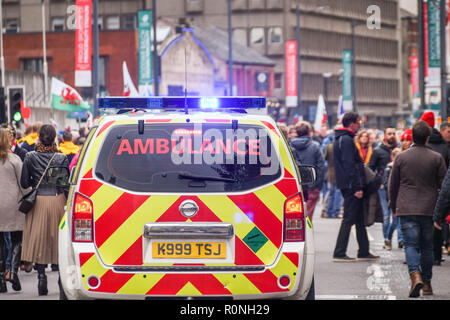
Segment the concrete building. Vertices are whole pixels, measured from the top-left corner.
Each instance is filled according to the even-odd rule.
[[[398,0],[232,0],[232,23],[234,40],[249,47],[275,61],[272,97],[284,106],[285,96],[285,70],[284,45],[286,40],[296,40],[296,7],[298,2],[300,11],[301,46],[301,90],[302,104],[300,110],[294,109],[307,120],[313,120],[319,93],[323,94],[327,86],[329,105],[335,114],[339,97],[342,93],[342,80],[340,74],[342,67],[342,51],[351,48],[351,20],[355,21],[357,25],[355,29],[356,95],[358,110],[365,118],[367,127],[382,127],[393,122],[392,116],[402,110],[403,93],[401,67],[401,46],[400,9]],[[171,19],[186,26],[202,24],[215,26],[225,31],[227,27],[227,1],[207,0],[156,0],[157,14],[159,19]],[[105,33],[114,31],[136,29],[136,12],[141,9],[151,9],[152,0],[99,0],[100,27]],[[37,18],[41,11],[41,0],[3,0],[3,23],[8,33],[39,33],[42,29],[41,19]],[[46,25],[49,32],[60,32],[70,34],[70,25],[73,18],[73,0],[47,0],[46,15]],[[38,72],[41,67],[37,61],[23,60],[18,67],[23,70],[33,69]],[[137,67],[129,64],[130,73],[136,80]],[[108,73],[105,85],[109,86],[110,77]],[[115,76],[111,81],[120,81]],[[328,79],[323,75],[331,75]],[[35,58],[43,57],[36,54]]]

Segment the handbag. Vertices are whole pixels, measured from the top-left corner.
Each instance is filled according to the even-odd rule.
[[[20,203],[19,207],[19,211],[25,214],[28,214],[34,206],[36,200],[37,194],[37,190],[43,179],[52,161],[56,154],[55,152],[52,157],[48,163],[37,185],[30,192],[23,196],[21,200],[18,202]]]

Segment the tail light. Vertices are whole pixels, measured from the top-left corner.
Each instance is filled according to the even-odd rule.
[[[305,218],[304,213],[303,200],[301,194],[297,194],[285,200],[284,209],[284,241],[287,242],[304,241],[305,237]]]
[[[75,196],[73,208],[72,229],[72,241],[79,242],[93,242],[93,203],[89,198],[78,193],[76,193]]]

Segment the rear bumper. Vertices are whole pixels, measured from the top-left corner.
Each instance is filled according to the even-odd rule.
[[[274,264],[256,272],[237,270],[206,272],[194,271],[190,272],[164,271],[129,270],[105,266],[98,258],[93,244],[83,244],[75,243],[65,250],[60,247],[60,271],[62,284],[68,299],[129,299],[164,298],[197,298],[266,299],[295,297],[300,299],[306,297],[310,284],[309,276],[304,273],[310,273],[311,266],[314,260],[314,255],[308,254],[305,243],[287,243],[282,246],[280,253]],[[281,276],[289,276],[290,282],[285,288],[281,285],[279,280]],[[91,277],[95,277],[99,280],[99,284],[93,288],[88,281]],[[60,237],[60,245],[64,242]]]

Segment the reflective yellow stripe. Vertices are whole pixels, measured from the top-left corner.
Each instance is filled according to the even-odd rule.
[[[114,203],[124,192],[118,189],[111,187],[104,184],[90,197],[94,204],[94,217],[96,222],[110,206],[114,204]]]
[[[144,274],[137,273],[121,287],[117,292],[119,294],[133,294],[144,295],[160,281],[166,274],[163,273],[146,274],[144,279]]]
[[[253,193],[270,209],[270,211],[281,221],[283,221],[283,215],[284,203],[286,198],[283,194],[278,188],[273,185],[269,186],[269,187],[259,190]]]
[[[265,265],[269,265],[273,263],[274,259],[274,253],[278,253],[278,248],[269,240],[255,253],[258,257]]]
[[[213,275],[225,286],[223,287],[227,289],[233,294],[237,294],[245,292],[247,294],[260,294],[261,292],[249,279],[242,274],[238,273],[234,274],[228,273],[219,273]],[[235,274],[236,278],[232,278]]]
[[[149,222],[156,221],[180,196],[173,196],[163,195],[165,196],[154,195],[148,199],[127,219],[126,223],[122,224],[102,245],[99,249],[99,252],[103,260],[107,264],[113,264],[138,238],[142,236],[143,228],[144,224]]]
[[[178,291],[176,295],[181,296],[186,295],[188,296],[195,295],[197,296],[202,295],[200,291],[190,282],[187,282],[183,288]]]
[[[82,274],[87,275],[95,274],[96,275],[100,278],[109,270],[104,268],[100,265],[96,255],[95,254],[86,262],[81,268],[81,270]],[[87,277],[83,277],[83,283],[87,291],[89,288],[87,285]]]
[[[295,278],[294,273],[297,273],[297,268],[293,262],[283,254],[282,254],[279,261],[275,267],[269,270],[278,278],[284,274],[290,276],[291,280],[291,284],[290,288],[291,290],[295,283]]]
[[[226,222],[230,222],[234,224],[235,228],[235,233],[239,238],[243,239],[253,228],[255,226],[252,222],[240,209],[233,201],[226,196],[198,196],[201,201],[204,202],[207,207],[214,212],[214,213],[221,221]]]

